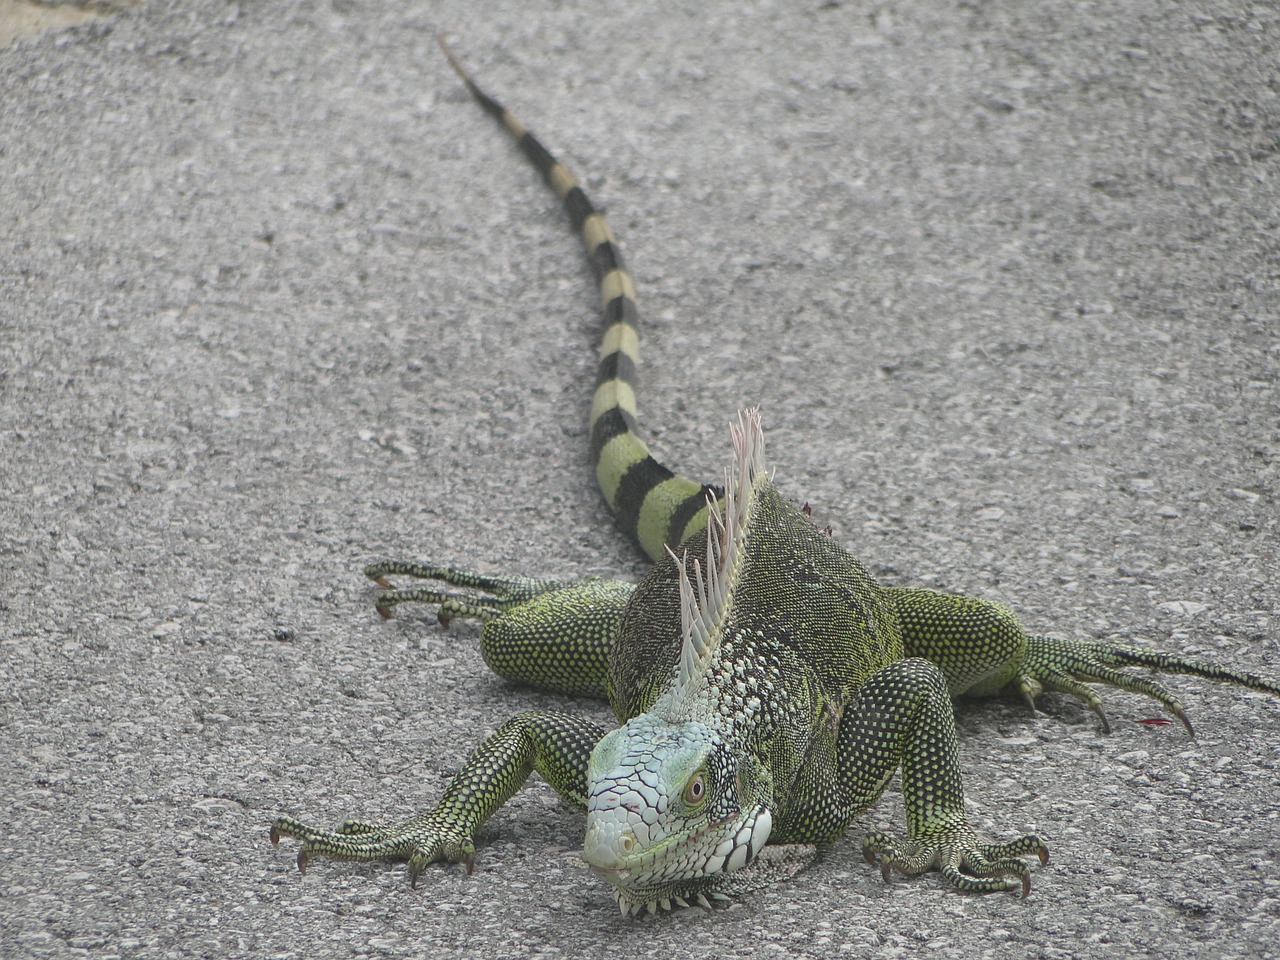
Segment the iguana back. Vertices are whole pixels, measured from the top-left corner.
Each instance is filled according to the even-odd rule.
[[[751,527],[742,568],[735,577],[739,602],[733,610],[742,629],[763,632],[799,663],[804,663],[831,703],[846,705],[870,674],[903,655],[901,634],[892,602],[858,559],[815,526],[765,478],[758,495],[759,518]],[[639,584],[625,612],[610,663],[610,703],[621,722],[648,709],[678,661],[681,646],[680,567],[671,555],[657,562]],[[683,545],[679,555],[705,557],[708,533],[704,528]]]

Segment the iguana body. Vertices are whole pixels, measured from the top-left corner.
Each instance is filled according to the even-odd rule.
[[[568,803],[588,813],[584,858],[611,886],[623,913],[742,892],[795,872],[878,797],[901,768],[908,830],[904,841],[873,833],[863,851],[885,874],[939,869],[950,884],[966,891],[1029,890],[1028,855],[1047,861],[1046,845],[1033,834],[1000,845],[980,842],[965,817],[950,697],[1016,691],[1030,700],[1044,690],[1064,691],[1085,700],[1103,721],[1099,698],[1086,682],[1099,682],[1154,697],[1191,728],[1178,701],[1160,685],[1115,668],[1134,665],[1204,676],[1280,695],[1280,684],[1257,676],[1130,648],[1028,635],[1008,609],[991,602],[881,585],[848,553],[777,492],[765,471],[759,416],[748,412],[734,432],[735,455],[718,508],[708,509],[720,490],[680,477],[658,464],[635,431],[636,316],[633,288],[608,227],[570,175],[514,117],[477,87],[450,53],[450,60],[480,104],[506,127],[561,199],[586,246],[600,285],[605,327],[592,414],[592,448],[599,484],[622,526],[656,563],[638,587],[598,579],[567,585],[541,579],[488,577],[433,565],[390,563],[368,569],[385,587],[390,574],[432,579],[475,592],[452,593],[430,588],[383,591],[378,611],[409,601],[439,604],[441,622],[460,615],[483,619],[482,649],[487,663],[502,676],[553,691],[607,699],[621,726],[612,732],[562,711],[526,711],[504,724],[472,754],[434,809],[390,827],[347,821],[335,831],[318,830],[287,816],[275,820],[271,835],[301,838],[300,868],[314,855],[347,860],[408,859],[413,880],[432,860],[472,861],[475,831],[537,769]]]

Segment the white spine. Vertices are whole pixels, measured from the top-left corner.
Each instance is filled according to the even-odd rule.
[[[736,573],[743,559],[750,516],[755,504],[755,484],[765,471],[764,446],[759,407],[739,412],[737,423],[729,426],[735,459],[725,472],[725,492],[723,513],[710,503],[705,564],[694,558],[692,576],[687,565],[687,554],[678,555],[669,551],[680,567],[679,587],[681,600],[683,642],[676,690],[687,693],[711,661],[721,641],[724,618],[731,606]]]

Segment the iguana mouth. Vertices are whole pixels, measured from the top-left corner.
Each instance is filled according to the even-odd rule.
[[[741,817],[741,813],[737,812],[706,825],[682,837],[674,838],[663,844],[645,849],[626,859],[613,857],[622,862],[623,866],[610,866],[600,862],[615,852],[597,847],[589,852],[585,843],[583,854],[591,870],[611,884],[617,886],[627,886],[627,881],[636,875],[648,879],[662,872],[662,865],[676,857],[681,851],[689,849],[708,834]]]
[[[729,901],[733,895],[742,894],[790,877],[813,860],[817,847],[805,844],[785,844],[762,847],[747,866],[735,872],[719,873],[681,882],[627,887],[611,884],[610,890],[623,916],[637,915],[647,910],[650,914],[694,906],[710,909],[715,901]],[[608,880],[608,874],[622,871],[595,870]]]
[[[688,899],[709,907],[708,896],[724,899],[717,889],[725,878],[752,863],[767,841],[772,829],[772,814],[762,805],[745,814],[740,812],[709,823],[683,837],[640,851],[629,857],[620,857],[617,852],[625,847],[630,834],[597,839],[591,835],[590,827],[583,854],[591,870],[609,884],[623,914],[637,913],[647,907],[651,912],[688,905]]]

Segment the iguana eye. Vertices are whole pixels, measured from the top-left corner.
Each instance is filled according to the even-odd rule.
[[[684,791],[684,798],[686,802],[692,805],[700,804],[706,798],[706,782],[705,773],[700,771],[688,782]]]

